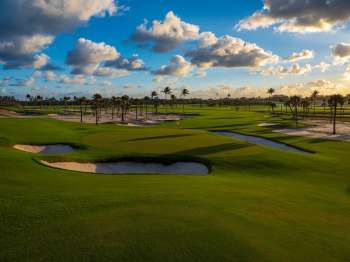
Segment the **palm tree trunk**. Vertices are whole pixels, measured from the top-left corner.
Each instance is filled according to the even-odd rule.
[[[336,124],[337,110],[337,106],[335,106],[333,110],[333,133],[335,136],[336,132]]]
[[[83,108],[81,103],[80,106],[80,123],[83,123]]]

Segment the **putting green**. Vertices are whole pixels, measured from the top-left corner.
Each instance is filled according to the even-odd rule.
[[[271,116],[267,113],[236,111],[229,108],[187,107],[186,113],[201,114],[178,122],[164,123],[158,126],[133,128],[107,124],[96,125],[83,125],[45,118],[25,119],[0,119],[0,261],[192,261],[348,261],[350,254],[350,165],[349,161],[350,143],[289,136],[272,132],[272,127],[258,127],[259,123],[279,122],[286,127],[293,124],[288,118]],[[211,164],[210,176],[140,175],[100,176],[49,168],[39,164],[40,160],[94,162],[132,158],[137,159],[158,159],[164,161],[174,161],[186,159]],[[215,135],[211,131],[230,131],[267,138],[316,153],[312,154],[300,154],[251,144],[228,137]],[[68,144],[80,146],[80,150],[61,155],[44,156],[16,150],[11,147],[16,144]]]

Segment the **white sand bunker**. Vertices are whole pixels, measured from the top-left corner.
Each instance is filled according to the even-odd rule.
[[[137,120],[136,117],[135,112],[130,112],[126,114],[123,122],[120,115],[115,115],[112,119],[112,115],[109,113],[105,113],[103,112],[100,117],[99,123],[115,123],[119,124],[123,126],[136,127],[152,125],[159,124],[163,122],[172,121],[178,121],[187,117],[179,114],[168,113],[170,114],[163,114],[147,113],[147,118],[145,113],[142,115],[138,115]],[[75,122],[80,122],[80,114],[49,114],[48,116],[51,118],[62,121]],[[83,115],[83,123],[87,123],[94,124],[96,121],[95,116],[89,112]]]
[[[72,146],[60,144],[54,145],[39,145],[41,146],[35,145],[21,145],[19,144],[14,146],[15,149],[31,153],[39,154],[37,153],[44,154],[58,154],[69,153],[75,150]]]
[[[194,175],[208,175],[209,171],[207,167],[203,164],[194,162],[178,162],[173,164],[167,165],[159,163],[145,163],[125,161],[126,162],[104,163],[89,163],[67,162],[58,162],[52,163],[45,161],[41,161],[41,163],[47,166],[60,169],[89,173],[110,174],[171,174]]]
[[[236,133],[225,131],[220,131],[218,132],[213,132],[220,135],[222,135],[232,137],[246,142],[263,146],[268,147],[274,148],[285,151],[290,152],[308,154],[310,154],[310,152],[305,151],[283,143],[281,143],[267,139],[262,138],[253,136],[244,135]]]
[[[313,138],[329,139],[333,140],[350,141],[350,123],[342,122],[338,121],[336,126],[337,134],[335,135],[332,134],[333,129],[333,125],[330,121],[322,120],[310,120],[305,122],[306,124],[311,125],[311,127],[295,129],[288,129],[274,130],[274,132],[282,133],[287,134],[293,136],[301,136]]]
[[[278,123],[262,123],[257,126],[262,127],[269,127],[281,125]]]

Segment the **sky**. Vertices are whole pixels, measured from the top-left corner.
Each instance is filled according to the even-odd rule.
[[[171,86],[175,95],[180,96],[180,89],[188,88],[192,97],[213,98],[230,96],[235,97],[267,96],[266,90],[271,87],[276,89],[276,94],[309,96],[316,89],[322,94],[350,94],[350,25],[350,0],[236,0],[199,1],[195,0],[118,0],[1,0],[0,5],[0,95],[9,95],[24,98],[26,94],[48,97],[77,96],[91,96],[95,93],[100,93],[104,96],[119,96],[125,94],[138,97],[149,96],[153,90],[160,92],[165,86]]]

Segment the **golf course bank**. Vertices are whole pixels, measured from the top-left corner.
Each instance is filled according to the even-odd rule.
[[[274,128],[294,128],[294,123],[290,117],[271,115],[261,112],[235,111],[230,108],[187,106],[184,111],[192,116],[176,121],[166,121],[155,125],[137,128],[112,124],[83,124],[58,120],[45,116],[29,118],[0,118],[0,261],[228,261],[347,261],[350,256],[350,191],[349,162],[350,142],[298,136],[274,132]],[[60,166],[51,167],[40,163],[78,163],[93,164],[90,171],[95,174],[97,164],[119,159],[128,162],[133,169],[132,175],[97,175],[64,169]],[[142,159],[147,159],[158,168],[165,168],[177,163],[197,164],[206,175],[181,175],[173,174],[159,175],[154,167],[147,172],[144,166],[138,166]],[[307,154],[262,145],[230,136],[219,135],[212,132],[229,132],[262,138],[313,153]],[[52,150],[48,155],[35,146],[46,146],[51,145],[81,145],[65,152]],[[14,148],[15,145],[34,146],[35,152],[25,152]],[[259,126],[259,123],[279,123],[278,127],[267,125]],[[145,173],[134,172],[143,168]]]

